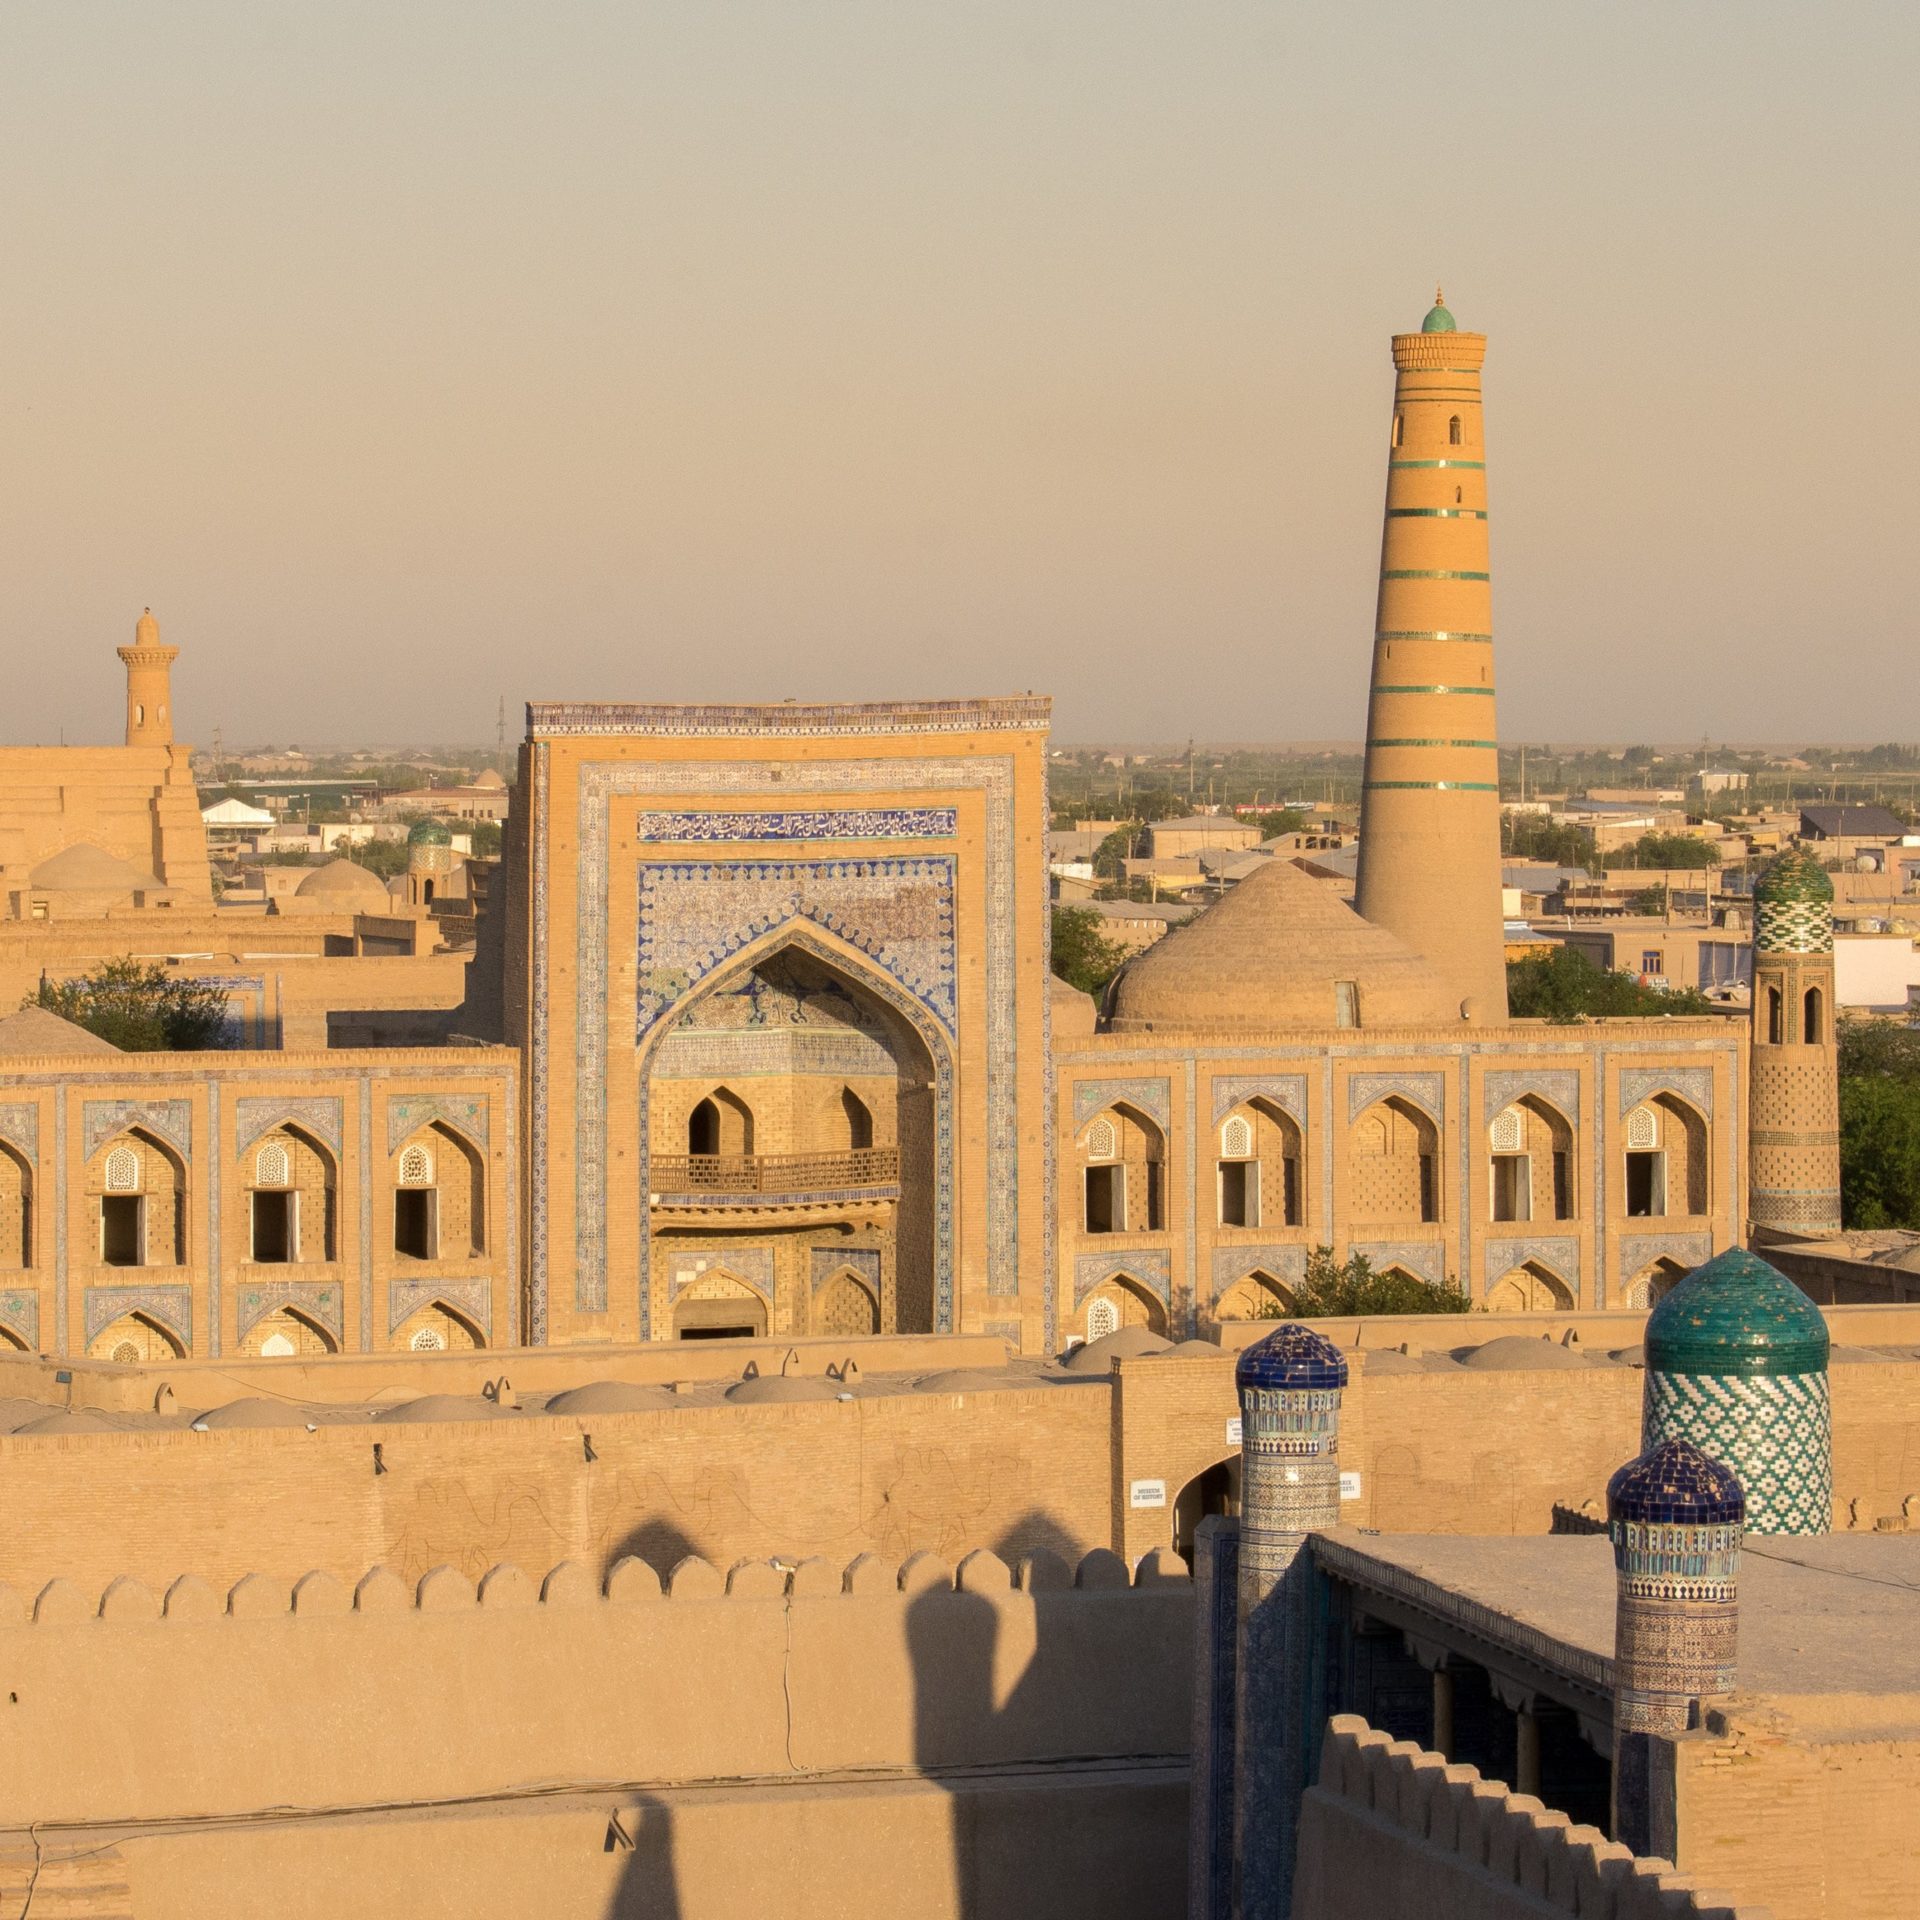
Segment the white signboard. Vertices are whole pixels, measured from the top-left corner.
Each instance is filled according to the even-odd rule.
[[[1226,1422],[1226,1442],[1231,1445],[1241,1445],[1243,1441],[1243,1423],[1241,1417],[1235,1417]]]
[[[1362,1475],[1357,1471],[1342,1471],[1340,1475],[1340,1496],[1343,1501],[1356,1500],[1362,1498]]]
[[[1130,1504],[1134,1509],[1151,1508],[1163,1508],[1167,1503],[1166,1483],[1160,1479],[1140,1479],[1130,1483]]]

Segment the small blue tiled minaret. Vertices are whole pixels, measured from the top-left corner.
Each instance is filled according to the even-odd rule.
[[[1737,1579],[1747,1499],[1734,1472],[1687,1441],[1667,1438],[1618,1470],[1608,1484],[1607,1503],[1617,1582],[1614,1676],[1614,1838],[1641,1854],[1671,1853],[1672,1836],[1655,1831],[1654,1742],[1696,1725],[1702,1703],[1725,1697],[1734,1686],[1737,1640]]]
[[[1309,1783],[1320,1719],[1307,1591],[1310,1568],[1300,1562],[1306,1534],[1338,1524],[1340,1500],[1337,1449],[1341,1395],[1349,1377],[1345,1359],[1324,1336],[1290,1322],[1241,1353],[1235,1374],[1243,1425],[1237,1669],[1237,1750],[1234,1774],[1234,1847],[1240,1920],[1286,1920],[1290,1907],[1301,1795]]]

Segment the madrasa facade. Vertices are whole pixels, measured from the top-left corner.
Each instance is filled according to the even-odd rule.
[[[253,1046],[206,1054],[119,1054],[41,1014],[0,1020],[0,1339],[33,1352],[124,1359],[942,1332],[997,1335],[1028,1355],[1138,1327],[1172,1339],[1285,1310],[1316,1246],[1454,1287],[1496,1310],[1640,1307],[1747,1232],[1748,1029],[1733,1019],[1512,1022],[1505,1003],[1481,360],[1486,346],[1437,305],[1420,332],[1397,336],[1356,909],[1280,858],[1122,970],[1100,1007],[1051,976],[1045,698],[773,705],[531,704],[500,871],[485,895],[460,1008],[435,1046]],[[161,853],[115,848],[120,864],[167,877],[152,905],[135,888],[97,907],[135,950],[192,969],[160,930],[201,908],[170,725],[172,656],[143,625],[130,672],[128,737]],[[33,832],[34,872],[96,838],[83,782]],[[1818,1227],[1834,1209],[1832,1154],[1818,1144],[1785,1206],[1789,1225]],[[1784,1091],[1832,1071],[1830,1034],[1796,1025]],[[8,913],[36,912],[26,865]],[[421,952],[384,969],[448,964]]]

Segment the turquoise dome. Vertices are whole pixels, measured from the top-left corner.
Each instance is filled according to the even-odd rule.
[[[1830,902],[1835,898],[1833,884],[1818,855],[1809,847],[1802,845],[1787,849],[1770,862],[1754,885],[1755,902],[1785,905],[1812,905]]]
[[[1719,1377],[1755,1377],[1825,1373],[1831,1340],[1820,1310],[1778,1268],[1737,1247],[1714,1257],[1672,1288],[1651,1312],[1645,1331],[1645,1363],[1649,1374]]]
[[[1421,329],[1423,333],[1450,333],[1457,330],[1455,319],[1447,308],[1437,300],[1433,307],[1425,317]]]
[[[441,821],[429,818],[418,821],[410,829],[407,838],[408,846],[451,846],[451,830]]]

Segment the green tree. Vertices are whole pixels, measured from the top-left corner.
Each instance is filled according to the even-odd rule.
[[[1650,887],[1635,893],[1629,903],[1629,912],[1643,916],[1663,916],[1667,910],[1667,893],[1663,887]]]
[[[44,979],[22,1004],[48,1009],[128,1052],[205,1050],[221,1046],[227,1017],[227,997],[221,985],[170,976],[161,963],[143,964],[130,956],[107,961],[92,975],[59,981]]]
[[[1630,845],[1604,855],[1604,866],[1609,870],[1638,868],[1688,871],[1716,867],[1722,863],[1719,849],[1710,841],[1684,833],[1648,833]]]
[[[1276,1302],[1263,1307],[1260,1318],[1304,1318],[1384,1314],[1464,1314],[1474,1309],[1466,1295],[1450,1284],[1432,1282],[1397,1269],[1377,1271],[1366,1255],[1354,1252],[1343,1261],[1336,1259],[1330,1246],[1322,1246],[1309,1250],[1301,1283],[1295,1289],[1296,1307],[1288,1314]]]
[[[503,841],[503,830],[500,822],[487,820],[474,820],[467,825],[471,838],[471,856],[477,858],[497,857],[501,853]]]
[[[1596,1018],[1682,1016],[1715,1011],[1704,995],[1693,989],[1664,989],[1647,986],[1630,976],[1598,967],[1581,949],[1558,942],[1549,950],[1507,964],[1509,1015],[1514,1018],[1542,1019],[1565,1025],[1585,1016]]]
[[[1122,827],[1106,835],[1094,852],[1092,863],[1095,876],[1100,879],[1117,880],[1122,877],[1124,861],[1132,856],[1134,830],[1130,827]]]
[[[1263,840],[1270,840],[1282,835],[1304,831],[1308,824],[1308,816],[1299,809],[1287,808],[1268,812],[1257,816]]]
[[[1593,835],[1585,828],[1556,822],[1544,814],[1510,813],[1502,814],[1502,852],[1517,859],[1530,859],[1593,871],[1599,869]]]
[[[1127,957],[1127,948],[1103,935],[1100,915],[1089,907],[1055,907],[1052,917],[1052,971],[1078,990],[1099,997]]]
[[[1878,1021],[1842,1020],[1838,1028],[1842,1209],[1846,1226],[1863,1230],[1890,1228],[1920,1229],[1920,1031]]]

